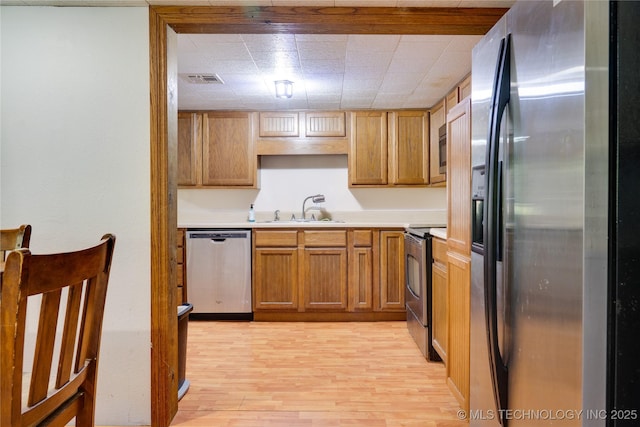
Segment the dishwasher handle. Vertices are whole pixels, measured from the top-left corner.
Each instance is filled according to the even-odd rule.
[[[188,239],[209,239],[215,242],[223,242],[227,239],[237,238],[241,239],[245,239],[249,237],[249,233],[241,232],[242,233],[232,232],[190,232],[187,236]]]

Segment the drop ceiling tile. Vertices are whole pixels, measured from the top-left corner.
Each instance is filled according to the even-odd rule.
[[[298,65],[300,61],[300,58],[297,50],[280,50],[276,51],[260,50],[254,50],[250,52],[250,54],[253,60],[257,62],[269,62],[275,64],[279,64]]]
[[[372,109],[372,101],[361,99],[363,100],[357,99],[343,99],[341,103],[341,109],[350,110],[367,110]]]
[[[302,69],[305,74],[311,73],[309,74],[318,73],[322,74],[333,73],[343,73],[345,68],[344,61],[342,60],[310,60],[302,63]]]
[[[412,60],[416,59],[427,58],[431,61],[440,57],[445,50],[449,46],[450,42],[446,41],[438,42],[423,41],[421,42],[413,41],[402,41],[398,46],[393,57],[394,60]]]
[[[388,75],[381,84],[378,90],[379,94],[398,93],[410,94],[421,82],[424,75],[421,73],[415,73],[413,74],[405,73],[399,76]]]
[[[386,73],[386,67],[375,67],[370,66],[366,67],[349,67],[345,68],[345,80],[361,79],[366,80],[382,80]]]
[[[296,51],[296,44],[295,35],[291,34],[249,34],[247,35],[243,35],[242,37],[249,51],[268,51],[272,52],[277,51]]]
[[[408,42],[431,43],[448,43],[451,41],[453,36],[449,35],[431,35],[427,36],[421,35],[401,35],[401,42]]]
[[[296,34],[295,38],[297,42],[302,41],[337,41],[335,42],[342,41],[347,41],[353,36],[342,34]],[[309,5],[305,1],[301,2],[305,5]]]
[[[399,107],[393,107],[399,105],[403,106],[406,98],[406,94],[384,94],[376,97],[372,104],[372,108],[377,109],[393,109]]]
[[[386,69],[393,58],[393,52],[389,51],[387,52],[372,52],[368,54],[365,52],[360,52],[354,53],[348,52],[345,61],[345,67],[349,69],[362,67],[376,69]]]
[[[210,66],[211,72],[217,73],[224,79],[223,74],[227,73],[246,74],[257,73],[258,69],[253,61],[211,61]]]
[[[482,36],[452,36],[453,38],[450,44],[447,48],[447,52],[451,51],[470,52],[473,48],[482,38]]]
[[[398,35],[390,35],[386,36],[380,35],[350,35],[348,41],[347,48],[348,52],[356,51],[356,52],[364,50],[368,52],[395,51],[395,50],[402,36]]]
[[[343,83],[343,87],[345,91],[362,91],[364,90],[375,91],[379,89],[383,81],[383,77],[371,79],[365,78],[359,78],[351,76],[349,77],[345,76]]]
[[[391,62],[386,74],[396,76],[401,76],[407,73],[411,73],[415,74],[420,73],[423,77],[434,66],[437,61],[437,58],[429,58],[431,57],[420,57],[419,60],[414,61],[408,60],[395,60]]]
[[[301,61],[317,59],[339,59],[344,60],[345,56],[345,52],[346,42],[338,41],[298,41],[297,46]]]

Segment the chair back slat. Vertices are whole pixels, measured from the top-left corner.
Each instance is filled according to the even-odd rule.
[[[61,297],[61,289],[43,294],[42,298],[35,350],[31,378],[31,384],[29,389],[28,406],[32,406],[37,403],[46,398],[49,386],[57,327],[58,315]]]
[[[78,327],[81,300],[82,296],[83,284],[79,283],[69,287],[65,317],[65,325],[62,336],[60,351],[60,357],[56,379],[56,387],[60,388],[69,381],[71,374],[71,369],[75,353],[74,349],[76,342]]]
[[[99,245],[74,252],[33,256],[28,249],[13,250],[7,257],[0,301],[0,337],[1,347],[0,426],[45,425],[65,425],[74,418],[77,427],[94,426],[95,402],[98,360],[104,307],[115,239],[113,235],[105,235]],[[25,332],[27,304],[36,295],[42,296],[39,308],[39,320],[33,356],[33,366],[25,403],[22,394],[22,383],[25,352]],[[56,365],[55,379],[52,378],[52,367]]]

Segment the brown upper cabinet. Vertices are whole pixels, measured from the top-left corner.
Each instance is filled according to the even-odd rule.
[[[459,98],[458,102],[471,95],[471,75],[468,75],[465,79],[458,84],[458,92]]]
[[[390,142],[390,177],[392,185],[425,185],[429,183],[429,124],[427,111],[399,111],[389,113],[388,118]]]
[[[444,99],[430,109],[430,127],[429,131],[430,149],[430,184],[446,185],[446,166],[441,168],[440,158],[442,157],[446,163],[446,145],[443,147],[440,146],[440,128],[446,129],[446,118],[445,99]]]
[[[182,187],[214,187],[257,188],[257,156],[253,136],[254,117],[256,113],[242,112],[216,112],[190,113],[180,112],[178,122],[178,185]]]
[[[324,154],[346,154],[348,150],[348,129],[347,112],[341,111],[288,111],[284,112],[259,112],[256,138],[258,155]]]
[[[427,185],[429,181],[429,172],[428,115],[426,111],[393,111],[395,112],[373,111],[351,112],[351,141],[349,156],[349,185],[353,187],[368,186],[402,186]]]
[[[198,177],[200,169],[199,164],[201,160],[202,114],[188,112],[178,112],[178,153],[177,157],[178,161],[178,171],[177,184],[180,186],[196,186],[201,179]]]
[[[446,99],[446,110],[447,112],[465,98],[471,95],[471,75],[469,74],[461,81],[447,94]]]
[[[446,132],[447,113],[461,101],[471,95],[471,75],[469,74],[460,82],[439,102],[432,107],[429,111],[429,136],[430,146],[429,150],[430,154],[429,161],[429,181],[432,186],[445,186],[447,181],[446,168],[447,159],[446,146],[450,137]],[[445,135],[444,144],[439,143],[441,134]],[[441,159],[445,161],[441,163]]]
[[[348,172],[350,186],[383,186],[388,184],[387,171],[388,163],[387,154],[387,113],[380,111],[351,112],[351,135]]]

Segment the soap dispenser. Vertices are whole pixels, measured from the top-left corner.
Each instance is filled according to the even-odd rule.
[[[250,206],[248,218],[248,222],[255,222],[255,217],[254,204],[251,204]]]

